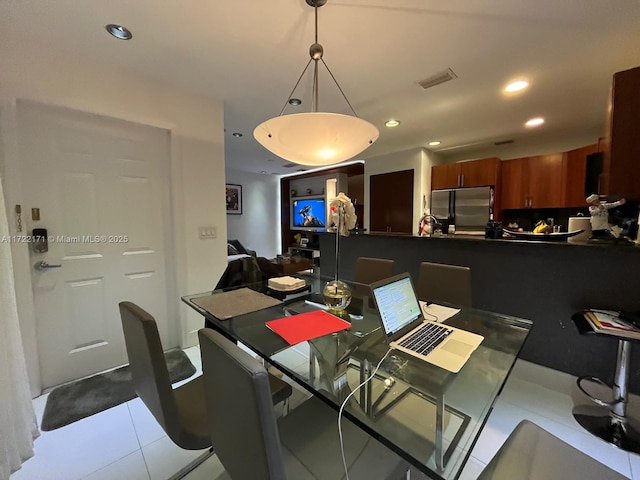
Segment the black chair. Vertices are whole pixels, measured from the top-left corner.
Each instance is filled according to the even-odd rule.
[[[205,392],[213,441],[216,445],[218,458],[231,478],[268,480],[343,479],[344,474],[338,438],[335,411],[314,397],[307,401],[277,422],[269,395],[268,374],[260,363],[218,333],[210,329],[200,329],[199,335],[205,382]],[[349,475],[352,480],[389,479],[404,479],[409,465],[348,420],[343,418],[343,435]]]
[[[119,307],[134,389],[138,395],[168,436],[175,444],[184,449],[190,450],[211,449],[171,478],[181,478],[207,459],[213,453],[205,400],[203,378],[199,376],[188,382],[174,389],[171,384],[155,319],[147,312],[132,302],[120,302]],[[292,393],[292,386],[275,376],[268,375],[268,384],[272,403],[285,402],[285,413],[288,409],[288,399]]]
[[[205,404],[203,378],[200,376],[174,389],[171,384],[156,323],[150,314],[138,306],[130,302],[121,302],[119,305],[127,352],[129,360],[133,386],[137,394],[172,441],[181,448],[189,450],[210,449],[171,478],[181,478],[203,462],[213,454]]]
[[[469,267],[426,262],[420,264],[418,283],[416,289],[419,300],[434,302],[443,302],[462,307],[472,307],[471,278],[471,271]]]
[[[357,257],[354,278],[355,283],[370,284],[393,276],[394,261],[389,259],[384,259],[364,257]]]

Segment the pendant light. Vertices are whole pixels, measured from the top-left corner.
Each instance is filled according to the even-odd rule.
[[[318,8],[324,5],[327,0],[305,0],[315,11],[315,41],[309,49],[310,59],[293,89],[279,115],[264,122],[254,129],[254,138],[268,150],[279,157],[297,164],[318,166],[335,164],[352,158],[363,151],[376,141],[379,135],[378,129],[372,124],[358,117],[343,91],[323,58],[323,47],[318,42]],[[354,115],[323,112],[318,112],[318,72],[320,61],[324,65]],[[312,98],[312,112],[282,115],[311,62],[314,63]]]

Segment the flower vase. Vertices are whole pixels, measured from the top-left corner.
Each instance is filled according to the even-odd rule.
[[[329,312],[334,314],[340,317],[346,315],[346,309],[351,301],[352,295],[351,288],[344,282],[339,279],[339,251],[341,226],[344,221],[344,205],[336,207],[331,207],[337,209],[338,223],[336,226],[335,262],[335,272],[334,279],[326,284],[323,290],[323,295],[325,303],[329,309]]]

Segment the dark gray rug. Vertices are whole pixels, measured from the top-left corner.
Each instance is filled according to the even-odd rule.
[[[130,400],[137,396],[132,386],[129,365],[101,374],[57,387],[49,394],[42,419],[41,430],[48,431],[62,427]],[[175,349],[164,353],[172,384],[185,379],[196,373],[196,369],[183,351]]]

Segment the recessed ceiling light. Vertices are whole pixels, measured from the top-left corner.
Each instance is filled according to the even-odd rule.
[[[533,118],[526,122],[525,125],[527,127],[534,127],[542,125],[545,121],[544,119],[540,117],[535,117],[537,118]]]
[[[259,173],[263,174],[267,174],[267,171],[264,171],[264,170]]]
[[[393,119],[391,119],[385,122],[385,126],[389,127],[390,128],[398,126],[401,122],[397,120]]]
[[[123,40],[129,40],[132,38],[132,34],[130,30],[123,26],[115,24],[109,24],[105,26],[106,31],[116,38]]]
[[[527,88],[529,85],[528,81],[524,80],[519,80],[511,83],[507,85],[504,89],[505,92],[510,93],[521,91]]]
[[[432,141],[427,144],[430,146],[437,146],[441,144],[441,142],[439,141]]]
[[[289,104],[294,106],[298,106],[302,104],[302,102],[300,99],[296,98],[290,98],[288,102]]]
[[[233,134],[232,132],[232,136],[237,137],[242,137],[243,135],[243,134],[238,132],[234,132]]]

